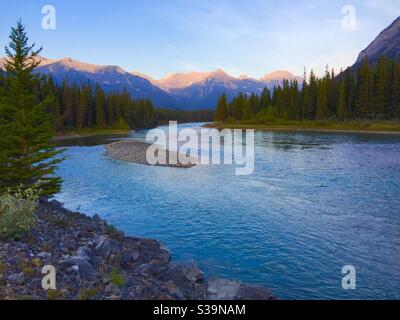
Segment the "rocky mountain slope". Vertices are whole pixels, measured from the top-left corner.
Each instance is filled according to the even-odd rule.
[[[135,98],[139,98],[151,99],[156,105],[160,105],[169,108],[174,108],[176,105],[172,98],[166,92],[154,85],[148,80],[142,77],[137,76],[127,72],[117,66],[102,66],[85,63],[74,60],[70,58],[48,62],[45,58],[37,70],[40,73],[52,76],[56,82],[60,83],[65,80],[80,84],[90,82],[94,84],[97,83],[107,92],[127,90]]]
[[[389,27],[382,31],[374,41],[364,50],[360,54],[357,60],[356,65],[362,62],[362,61],[365,56],[368,56],[369,61],[372,63],[376,62],[379,58],[379,57],[383,55],[390,58],[394,59],[399,57],[400,53],[400,17],[398,17]]]

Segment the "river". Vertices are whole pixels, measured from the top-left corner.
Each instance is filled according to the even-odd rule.
[[[400,299],[400,136],[359,134],[296,132],[255,132],[255,170],[251,176],[235,176],[235,167],[226,165],[202,165],[189,169],[144,166],[110,159],[105,152],[104,143],[123,138],[144,139],[145,131],[139,131],[124,137],[99,137],[65,141],[67,159],[59,166],[58,173],[64,180],[62,191],[55,197],[68,208],[92,215],[97,214],[128,234],[158,239],[170,248],[174,261],[194,262],[210,276],[225,277],[268,287],[281,299]],[[356,290],[342,289],[342,268],[347,264],[356,268]],[[184,124],[180,128],[200,128],[200,124]]]

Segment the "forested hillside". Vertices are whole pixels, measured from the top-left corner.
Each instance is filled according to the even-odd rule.
[[[121,130],[137,128],[150,128],[154,127],[159,123],[163,123],[173,119],[182,122],[213,121],[213,112],[208,110],[188,111],[182,111],[166,109],[159,109],[155,108],[150,100],[144,99],[132,99],[128,91],[111,93],[107,93],[98,85],[93,84],[89,82],[85,84],[71,84],[65,80],[60,86],[56,84],[51,77],[44,76],[37,90],[39,97],[51,96],[53,97],[51,105],[48,110],[53,115],[54,129],[58,132],[72,130],[78,130],[87,128],[96,129],[116,129]],[[0,72],[0,86],[4,84],[6,73]]]
[[[301,89],[296,81],[290,81],[285,80],[283,86],[275,87],[272,93],[265,89],[260,96],[240,94],[229,102],[224,94],[219,100],[215,119],[222,122],[232,120],[254,120],[260,122],[276,119],[289,120],[322,120],[329,119],[342,121],[359,119],[376,120],[391,120],[400,118],[400,60],[393,60],[382,56],[377,63],[372,65],[368,61],[367,56],[361,65],[356,71],[349,69],[336,76],[333,70],[331,72],[327,70],[324,78],[317,78],[313,72],[309,75],[308,80],[303,82]]]

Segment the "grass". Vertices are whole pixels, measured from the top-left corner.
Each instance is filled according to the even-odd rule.
[[[63,293],[61,291],[57,290],[48,290],[47,293],[47,299],[50,300],[62,300],[64,297]]]
[[[273,121],[260,121],[248,120],[246,121],[235,121],[224,123],[218,123],[216,122],[207,126],[222,129],[226,128],[235,129],[251,129],[277,131],[295,131],[299,130],[320,131],[332,131],[355,132],[387,132],[400,133],[400,121],[372,121],[362,120],[346,121],[342,122],[338,121],[318,120],[313,121],[309,120],[299,121],[271,120]]]
[[[32,276],[35,272],[34,267],[29,260],[24,260],[24,261],[20,263],[18,267],[24,274],[28,276]]]
[[[111,283],[119,287],[120,288],[124,286],[125,285],[125,281],[124,277],[115,270],[113,270],[111,274]]]
[[[80,300],[89,300],[94,298],[100,293],[100,289],[96,288],[87,288],[89,289],[84,289],[81,291],[79,296]]]

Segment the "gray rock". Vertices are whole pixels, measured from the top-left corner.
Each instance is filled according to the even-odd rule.
[[[204,273],[200,270],[194,265],[190,265],[192,266],[187,266],[184,270],[183,268],[185,277],[192,283],[202,283],[204,280]]]
[[[25,276],[24,273],[20,272],[22,273],[11,274],[7,279],[8,284],[15,285],[20,285],[24,284],[25,280]]]
[[[157,256],[156,258],[163,262],[167,263],[171,261],[171,254],[168,248],[161,246],[159,251],[157,252]]]
[[[108,258],[113,255],[118,255],[121,253],[122,247],[118,242],[114,240],[104,236],[100,236],[97,240],[96,250],[97,254],[103,257],[104,258]]]
[[[135,262],[137,262],[139,258],[140,257],[139,252],[124,252],[121,259],[121,267],[125,268],[126,269],[130,269],[134,266]]]
[[[38,278],[36,278],[32,280],[28,285],[28,287],[32,290],[41,290],[42,288],[42,279]]]
[[[244,284],[242,284],[239,290],[239,291],[235,297],[235,300],[258,300],[256,301],[265,300],[269,300],[274,299],[274,298],[271,291],[265,288],[261,287],[251,286]]]
[[[110,296],[115,295],[120,295],[121,291],[118,286],[117,286],[114,284],[111,283],[109,284],[105,287],[105,291],[106,295]]]
[[[43,260],[47,260],[51,258],[51,253],[44,252],[41,252],[35,256]]]
[[[166,284],[166,289],[171,296],[176,299],[181,300],[185,298],[184,294],[174,282],[170,281],[169,280]]]
[[[163,272],[163,267],[158,260],[153,260],[148,263],[143,264],[134,269],[134,273],[139,274],[146,276],[159,277]]]
[[[208,281],[207,294],[207,298],[211,300],[234,300],[239,292],[241,285],[239,282],[222,279],[214,279]]]
[[[71,262],[74,264],[72,268],[73,270],[77,270],[81,279],[86,280],[92,279],[96,277],[97,273],[95,268],[86,260],[80,257],[75,256],[71,258]]]
[[[92,266],[96,268],[100,262],[100,260],[99,259],[91,249],[85,246],[84,247],[80,247],[77,251],[75,256],[83,259],[90,263]]]

